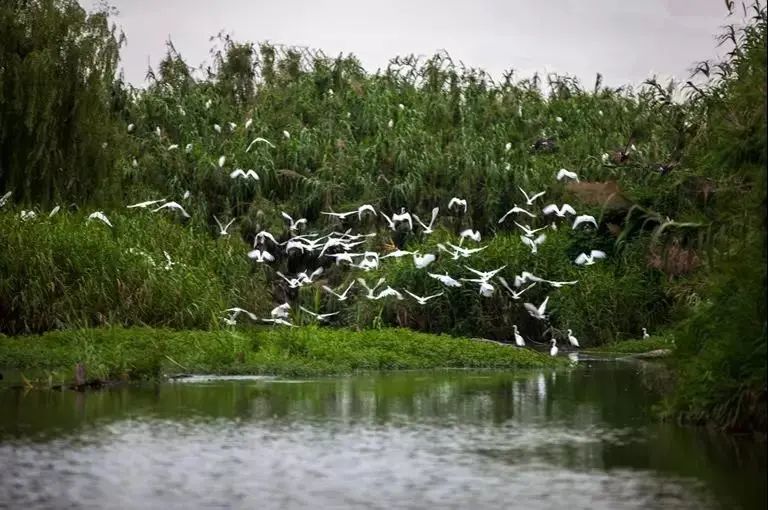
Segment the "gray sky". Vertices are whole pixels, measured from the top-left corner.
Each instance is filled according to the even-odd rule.
[[[591,86],[598,71],[604,75],[604,83],[612,86],[640,82],[652,73],[686,79],[692,62],[717,56],[715,37],[727,14],[723,0],[552,0],[541,2],[530,0],[464,0],[378,0],[110,0],[120,13],[116,19],[127,35],[128,43],[121,55],[126,79],[136,85],[143,83],[148,61],[155,67],[165,50],[165,41],[170,37],[188,64],[196,66],[208,60],[209,37],[224,29],[237,40],[261,41],[318,48],[333,56],[353,52],[370,72],[385,66],[391,57],[411,53],[429,55],[442,48],[469,66],[482,68],[498,78],[505,69],[514,68],[518,76],[530,76],[535,70],[573,74]],[[95,0],[80,0],[88,9]]]

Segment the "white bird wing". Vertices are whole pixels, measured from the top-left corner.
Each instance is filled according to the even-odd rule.
[[[310,274],[309,279],[310,281],[314,279],[315,277],[320,276],[323,272],[323,267],[319,267]]]
[[[318,317],[319,315],[319,314],[309,310],[306,308],[302,306],[301,306],[299,308],[306,313],[315,317]]]
[[[580,253],[582,254],[578,255],[574,262],[578,265],[582,265],[586,263],[589,259],[588,256],[584,253]]]
[[[254,170],[250,169],[245,173],[245,177],[247,178],[250,177],[254,179],[255,180],[260,180],[259,176],[258,175]]]
[[[513,294],[515,294],[506,280],[503,276],[502,276],[497,277],[497,278],[505,289],[509,292]]]
[[[423,298],[427,301],[434,298],[444,295],[444,292],[441,291],[441,292],[428,296],[427,296]]]
[[[523,304],[524,308],[531,314],[535,316],[539,316],[538,308],[532,304],[527,302]]]
[[[535,245],[541,244],[545,241],[547,237],[546,234],[542,234],[539,236],[533,241]]]
[[[434,207],[432,210],[431,215],[431,219],[429,225],[429,229],[431,229],[438,215],[439,211],[439,207]]]
[[[558,214],[560,213],[560,210],[556,204],[549,204],[542,209],[542,213],[545,215],[548,215],[553,213]]]
[[[151,205],[165,201],[165,199],[161,199],[157,200],[154,200],[146,201],[126,206],[128,207],[126,208],[144,208]]]
[[[528,246],[532,248],[535,246],[533,240],[523,235],[520,236],[520,237],[524,245]]]
[[[220,232],[222,232],[225,230],[218,218],[214,215],[213,218],[219,228]]]
[[[413,213],[413,217],[417,222],[424,230],[428,230],[430,228],[422,222],[418,215],[414,214]]]
[[[594,217],[589,215],[580,215],[582,216],[577,216],[575,220],[572,228],[576,230],[576,227],[582,223],[592,223],[597,229],[597,223]]]
[[[576,212],[574,208],[569,204],[566,203],[562,205],[560,210],[560,214],[564,214],[569,213],[575,215],[576,215]]]
[[[600,250],[592,250],[591,253],[591,257],[594,259],[603,259],[607,257],[606,253]]]
[[[272,144],[272,143],[265,139],[260,137],[257,137],[249,144],[245,152],[249,152],[253,145],[258,142],[266,143],[268,145],[273,148],[276,146]]]
[[[282,211],[281,212],[282,217],[289,221],[292,226],[294,223],[294,221],[292,217],[286,213]]]
[[[416,300],[420,302],[425,299],[413,293],[406,289],[403,291],[412,297]]]
[[[337,293],[332,289],[329,287],[325,285],[323,285],[322,288],[331,294],[332,294],[337,297],[337,298],[342,299],[346,293],[345,291],[345,293],[341,295]]]
[[[393,230],[395,229],[394,221],[387,215],[382,211],[380,211],[382,216],[386,221],[389,227]]]
[[[230,173],[230,178],[234,179],[235,178],[239,176],[246,177],[246,173],[241,169],[236,169]]]
[[[527,203],[530,202],[530,199],[527,193],[519,186],[518,187],[518,188],[524,196],[526,200]]]
[[[236,218],[234,218],[226,224],[223,230],[225,231],[229,229],[229,228],[236,220]]]
[[[550,296],[547,296],[538,309],[538,313],[543,316],[545,313],[549,297]]]
[[[538,198],[546,194],[546,191],[543,191],[533,195],[528,201],[528,203],[532,203],[534,201]]]
[[[222,155],[218,160],[218,164],[221,169],[224,165],[226,161],[226,157]]]

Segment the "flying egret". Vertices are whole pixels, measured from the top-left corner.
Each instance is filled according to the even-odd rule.
[[[279,244],[272,234],[268,231],[262,230],[255,235],[254,242],[254,248],[257,243],[263,243],[265,238],[269,240],[275,245]]]
[[[445,292],[441,292],[428,296],[422,297],[415,294],[406,289],[403,290],[413,298],[421,305],[425,305],[429,300],[443,295]]]
[[[536,282],[534,282],[524,289],[519,291],[515,291],[510,287],[508,283],[504,277],[500,276],[497,279],[501,282],[502,286],[511,294],[512,299],[519,300],[524,293],[536,285]]]
[[[382,211],[380,211],[382,217],[384,218],[387,223],[388,227],[392,230],[396,230],[396,226],[394,221],[387,215]]]
[[[421,269],[425,268],[429,265],[436,260],[436,256],[434,254],[428,253],[424,255],[420,255],[418,252],[414,252],[413,255],[414,264],[416,268]]]
[[[366,289],[367,293],[366,297],[369,299],[376,299],[374,292],[381,285],[385,282],[385,278],[381,277],[373,287],[369,287],[365,280],[361,278],[357,278],[357,282]]]
[[[524,303],[525,308],[532,317],[536,319],[543,320],[547,318],[545,313],[549,297],[548,295],[538,308],[530,303]]]
[[[560,288],[564,286],[565,285],[574,285],[579,282],[577,281],[579,280],[569,281],[557,281],[543,280],[544,282],[549,284],[553,287],[556,288]]]
[[[357,209],[358,219],[362,221],[362,216],[364,212],[368,211],[372,213],[373,213],[374,216],[377,215],[376,211],[372,205],[368,204],[360,205]]]
[[[354,264],[354,257],[360,256],[363,254],[354,253],[342,252],[344,253],[331,254],[325,255],[328,257],[334,258],[337,266],[343,261],[347,262],[350,264]]]
[[[481,242],[481,233],[478,231],[470,229],[467,229],[459,233],[460,239],[460,246],[465,238],[469,238],[477,242]]]
[[[106,216],[102,211],[97,211],[92,213],[88,216],[88,220],[98,219],[110,227],[113,227],[109,220]]]
[[[422,233],[429,234],[433,232],[433,226],[439,211],[439,207],[434,207],[432,210],[430,223],[426,226],[417,215],[413,213],[413,218],[421,225],[422,229]]]
[[[430,273],[428,273],[428,277],[429,276],[439,281],[444,285],[450,287],[461,287],[462,285],[461,283],[450,276],[446,273],[445,275]]]
[[[291,309],[291,305],[286,302],[274,308],[270,312],[270,316],[273,318],[280,318],[287,319],[289,316],[289,310]]]
[[[286,213],[281,211],[282,217],[289,221],[289,230],[293,232],[299,229],[302,224],[306,226],[307,222],[306,218],[302,218],[296,221],[292,217]]]
[[[310,310],[302,306],[298,307],[306,313],[312,316],[317,320],[321,322],[329,322],[328,318],[336,315],[341,312],[325,313],[317,313]]]
[[[522,225],[516,222],[514,222],[516,226],[523,230],[525,237],[527,237],[532,238],[536,232],[538,232],[542,230],[544,230],[550,227],[544,226],[546,227],[541,227],[537,229],[532,229],[528,226]]]
[[[250,178],[257,181],[261,179],[255,171],[251,169],[244,171],[238,168],[230,173],[230,178],[234,179],[239,177],[247,180]]]
[[[167,200],[165,199],[159,199],[157,200],[151,200],[138,203],[126,206],[128,207],[126,208],[146,208],[151,205],[153,205],[157,203],[165,202]]]
[[[302,285],[308,283],[313,283],[314,279],[322,274],[324,270],[323,267],[320,267],[316,269],[310,274],[308,276],[306,272],[300,272],[297,276],[297,278]]]
[[[590,254],[582,253],[575,258],[575,264],[580,265],[593,265],[596,260],[606,258],[606,253],[600,250],[591,250]]]
[[[413,252],[398,249],[385,255],[379,258],[382,258],[380,259],[391,258],[400,258],[409,255],[411,255]]]
[[[513,325],[513,330],[514,334],[515,342],[518,347],[523,347],[525,346],[525,342],[522,336],[518,331],[518,329],[517,325]]]
[[[517,206],[518,205],[514,204],[513,208],[507,211],[498,221],[499,224],[503,222],[510,214],[523,213],[533,218],[537,216],[531,213],[525,209]]]
[[[578,348],[580,347],[579,343],[576,337],[572,334],[572,330],[568,328],[567,333],[568,339],[571,345]]]
[[[274,325],[282,325],[291,327],[295,327],[293,324],[283,318],[277,317],[279,318],[273,318],[269,319],[265,318],[261,319],[263,322],[267,323],[271,323]]]
[[[179,211],[184,217],[189,218],[190,216],[184,209],[181,205],[174,201],[170,201],[172,202],[167,202],[161,205],[157,208],[152,210],[152,212],[156,212],[162,209],[174,209]]]
[[[486,282],[493,278],[497,274],[501,271],[506,268],[506,264],[494,270],[482,272],[467,266],[463,266],[468,270],[472,272],[478,276],[480,280]]]
[[[396,297],[398,301],[404,299],[401,293],[390,286],[388,286],[372,299],[378,300],[387,297]]]
[[[599,228],[596,220],[593,216],[589,215],[580,215],[575,218],[572,228],[574,231],[581,223],[591,223],[595,228]]]
[[[224,227],[222,224],[216,216],[213,216],[214,219],[219,228],[219,235],[223,236],[229,234],[227,231],[230,226],[236,221],[236,218],[234,218],[228,223]]]
[[[328,292],[336,297],[340,302],[347,300],[349,291],[354,286],[355,282],[354,279],[347,288],[346,288],[342,294],[339,294],[329,287],[325,285],[321,287]]]
[[[522,234],[520,237],[522,241],[526,246],[530,247],[532,254],[536,254],[538,250],[538,245],[542,244],[546,239],[546,234],[540,234],[535,240]]]
[[[411,214],[407,212],[404,207],[402,207],[400,213],[392,214],[391,219],[392,222],[396,227],[399,222],[407,222],[409,226],[409,230],[413,230],[413,223]]]
[[[520,275],[516,275],[514,281],[514,287],[518,288],[528,281],[539,282],[547,282],[542,278],[537,276],[527,271],[523,271]]]
[[[264,143],[268,145],[273,148],[276,146],[266,139],[261,137],[258,137],[253,140],[250,143],[246,149],[246,153],[250,151],[253,146],[257,143]]]
[[[557,172],[556,176],[556,180],[560,181],[565,178],[569,179],[574,180],[579,183],[579,179],[576,173],[563,168],[562,168]]]
[[[249,318],[254,321],[258,321],[258,317],[253,313],[242,308],[237,307],[233,307],[225,310],[225,312],[231,312],[232,314],[229,319],[234,319],[241,313],[247,314]]]
[[[549,204],[541,210],[544,215],[548,215],[554,213],[558,217],[564,217],[568,214],[576,215],[576,212],[572,206],[564,202],[559,208],[556,204]]]
[[[456,260],[461,257],[466,258],[487,248],[488,245],[475,248],[462,248],[461,246],[457,246],[451,243],[447,243],[454,251],[452,255],[454,260]],[[438,243],[437,247],[449,252],[450,253],[441,243]]]
[[[556,344],[556,339],[553,338],[551,341],[552,342],[552,346],[550,350],[550,354],[552,357],[556,356],[558,352],[558,348]]]
[[[248,252],[247,256],[252,259],[259,263],[269,262],[273,262],[275,259],[273,255],[265,250],[261,250],[255,249]]]
[[[533,205],[534,201],[540,197],[546,194],[546,191],[541,191],[543,192],[536,193],[530,196],[520,187],[518,185],[518,189],[522,192],[526,200],[526,205],[530,206]]]
[[[335,217],[343,220],[347,217],[357,213],[359,212],[355,209],[354,211],[344,212],[346,213],[326,212],[321,212],[319,213],[323,215]]]
[[[449,210],[453,209],[454,206],[459,207],[463,207],[464,211],[462,212],[466,213],[467,211],[467,200],[456,197],[452,197],[449,202],[448,207]]]

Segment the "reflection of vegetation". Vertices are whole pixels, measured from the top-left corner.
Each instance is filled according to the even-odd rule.
[[[305,328],[254,329],[242,332],[177,332],[168,330],[108,328],[46,333],[39,337],[6,338],[0,345],[0,366],[11,366],[23,369],[41,369],[54,372],[54,378],[64,377],[68,381],[77,362],[84,363],[92,377],[104,379],[133,378],[153,378],[169,372],[253,373],[300,376],[347,373],[362,370],[433,368],[518,368],[562,365],[563,361],[534,351],[472,340],[424,334],[401,329],[370,330],[357,332],[343,329]]]

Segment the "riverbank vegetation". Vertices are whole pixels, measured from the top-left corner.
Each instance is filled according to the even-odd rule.
[[[674,337],[678,390],[668,401],[669,414],[691,422],[709,421],[729,429],[765,428],[766,372],[765,272],[766,246],[765,8],[755,3],[747,13],[747,26],[728,28],[719,41],[729,52],[725,61],[696,63],[694,81],[682,87],[650,79],[638,88],[585,84],[567,75],[517,79],[511,70],[498,81],[441,53],[427,59],[399,57],[377,73],[366,72],[352,55],[329,58],[319,52],[217,38],[210,68],[193,70],[169,41],[166,58],[148,74],[147,88],[137,89],[114,76],[123,39],[106,12],[85,13],[74,0],[42,0],[0,6],[0,126],[16,126],[0,130],[0,196],[12,191],[0,211],[0,332],[10,335],[45,333],[65,344],[100,326],[108,337],[121,327],[169,328],[169,335],[233,336],[222,324],[223,309],[240,305],[262,317],[284,300],[316,310],[338,312],[333,325],[365,330],[388,327],[510,341],[513,323],[531,340],[544,341],[572,329],[584,347],[597,347],[665,329]],[[472,287],[457,288],[421,307],[399,301],[371,301],[355,295],[342,306],[317,286],[287,290],[274,276],[323,265],[322,283],[338,289],[359,276],[318,258],[282,255],[268,268],[244,257],[258,231],[267,229],[284,241],[289,238],[281,210],[322,230],[343,227],[319,212],[352,210],[365,202],[386,213],[406,207],[424,219],[437,204],[441,212],[433,235],[380,229],[367,248],[382,252],[398,247],[427,254],[465,228],[479,229],[487,248],[472,258],[472,266],[485,270],[504,265],[507,281],[524,270],[555,280],[580,280],[577,286],[560,288],[549,303],[549,325],[537,321],[503,291],[484,299]],[[568,203],[599,220],[597,231],[574,231],[562,222],[534,256],[521,242],[514,223],[497,221],[512,205],[525,203],[518,189],[546,192],[546,203]],[[364,277],[426,295],[436,285],[407,258],[390,261]],[[191,217],[124,208],[126,204],[158,197],[179,201]],[[575,266],[575,256],[593,249],[605,250],[608,258],[588,267]],[[455,274],[464,264],[442,255],[431,269]],[[553,178],[559,168],[576,170],[582,182],[561,184]],[[460,215],[445,208],[453,195],[468,199],[468,214]],[[255,169],[259,181],[232,181],[229,170]],[[213,217],[236,220],[228,236],[219,236]],[[86,219],[93,210],[104,210],[114,227]],[[33,342],[2,339],[19,356]],[[539,304],[547,294],[539,284],[525,298]],[[334,329],[307,330],[332,341]],[[127,369],[114,359],[103,373]],[[203,369],[185,356],[177,362]],[[376,355],[364,368],[383,365]]]
[[[105,381],[153,379],[180,373],[253,374],[284,376],[311,376],[348,374],[361,371],[407,369],[454,368],[484,368],[505,369],[555,367],[565,362],[532,350],[464,338],[424,334],[405,329],[388,329],[355,331],[343,328],[332,329],[308,326],[300,328],[249,328],[240,330],[204,331],[181,331],[166,329],[112,327],[50,332],[40,336],[13,337],[0,341],[0,366],[16,367],[35,375],[38,381],[71,381],[76,364],[83,363],[90,379]]]

